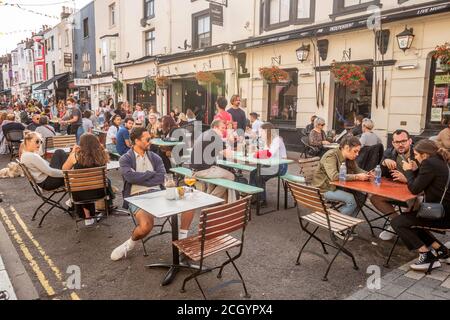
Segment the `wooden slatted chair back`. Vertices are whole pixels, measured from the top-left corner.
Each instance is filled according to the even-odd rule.
[[[98,167],[94,168],[77,170],[66,171],[64,172],[66,188],[70,193],[77,192],[93,190],[97,190],[104,189],[106,195],[107,183],[106,167]]]
[[[230,204],[228,204],[212,208],[203,210],[200,218],[199,229],[199,236],[201,236],[203,240],[210,240],[230,233],[241,229],[245,230],[249,218],[251,197],[247,197]]]
[[[302,206],[310,209],[314,211],[323,213],[328,214],[327,209],[323,200],[319,189],[309,186],[298,184],[292,182],[288,182],[288,186],[292,193],[293,197],[298,204]]]
[[[77,144],[76,140],[76,136],[74,135],[65,135],[63,136],[58,136],[48,137],[46,140],[46,148],[48,149],[63,148],[67,148],[72,147]]]
[[[319,167],[320,160],[319,156],[314,158],[302,159],[299,160],[300,174],[300,175],[304,177],[306,181],[306,184],[311,184],[315,173],[318,167]]]

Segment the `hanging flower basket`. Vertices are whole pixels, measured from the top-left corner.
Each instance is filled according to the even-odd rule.
[[[289,80],[289,74],[285,71],[276,66],[271,66],[273,67],[262,67],[259,69],[261,77],[268,83],[270,84],[274,84],[282,82],[285,82]]]
[[[206,87],[210,84],[217,84],[217,85],[221,83],[220,79],[217,78],[214,73],[210,72],[207,72],[201,71],[196,73],[195,77],[199,85],[202,86]]]
[[[156,88],[156,85],[155,80],[150,77],[146,77],[143,82],[142,85],[142,90],[145,92],[154,92]]]
[[[363,83],[367,81],[365,74],[366,72],[366,68],[358,65],[352,64],[339,64],[334,61],[331,66],[331,71],[335,78],[337,82],[344,86],[348,87],[352,90],[357,90],[361,85]]]
[[[162,90],[164,90],[168,88],[169,84],[169,78],[165,76],[158,76],[156,79],[156,85]]]
[[[443,45],[437,46],[436,49],[434,56],[435,59],[439,60],[440,66],[441,69],[445,72],[449,72],[450,70],[450,43],[446,43]]]
[[[120,95],[121,94],[123,93],[123,87],[124,89],[123,83],[119,80],[117,79],[113,84],[113,89],[115,93]]]

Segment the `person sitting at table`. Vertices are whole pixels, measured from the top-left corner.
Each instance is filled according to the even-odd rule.
[[[150,134],[152,139],[159,138],[161,133],[161,131],[158,120],[157,115],[153,113],[150,113],[148,117],[149,123],[147,127],[147,131],[148,130]]]
[[[132,118],[136,121],[143,123],[145,120],[145,112],[143,109],[143,108],[142,104],[138,103],[137,102],[135,109],[134,114],[133,112]]]
[[[377,145],[382,143],[381,139],[373,132],[374,124],[375,123],[371,120],[366,118],[362,122],[362,134],[360,140],[362,149],[364,147],[369,147]]]
[[[56,136],[56,132],[54,128],[53,127],[49,125],[48,117],[46,116],[42,116],[41,115],[39,123],[41,125],[37,128],[35,132],[40,134],[43,141],[43,143],[41,147],[40,155],[44,155],[46,147],[46,144],[47,138]]]
[[[68,156],[63,150],[56,150],[50,162],[50,164],[39,155],[40,148],[43,142],[40,134],[33,132],[29,132],[25,134],[22,153],[20,158],[22,163],[27,167],[37,184],[43,189],[47,191],[52,191],[62,187],[65,185],[63,172],[62,171],[62,167],[67,160]]]
[[[358,137],[359,137],[362,135],[363,131],[362,124],[364,118],[365,117],[361,115],[357,115],[355,118],[355,126],[352,130],[351,132],[353,136]]]
[[[223,134],[227,129],[224,120],[214,120],[211,125],[211,129],[204,132],[195,140],[191,154],[191,168],[194,172],[194,177],[201,178],[219,178],[234,181],[235,177],[233,173],[217,165],[217,158],[224,149]],[[229,203],[235,201],[232,191],[228,191],[226,188],[209,184],[206,192],[223,199]]]
[[[171,139],[174,132],[179,128],[172,116],[165,116],[162,118],[161,129],[161,138],[164,139]],[[171,157],[172,155],[171,153],[173,148],[171,147],[160,147],[158,153],[158,154],[162,159],[166,169],[168,173],[172,167]]]
[[[131,196],[136,196],[150,193],[160,191],[165,179],[166,171],[161,158],[153,152],[149,151],[151,138],[149,133],[145,128],[139,127],[132,130],[130,137],[133,146],[125,155],[120,158],[120,170],[124,181],[123,198],[125,199]],[[114,261],[126,258],[129,252],[135,248],[137,242],[145,238],[152,231],[154,224],[154,218],[150,213],[140,209],[125,201],[123,207],[129,210],[136,218],[137,225],[132,234],[131,238],[112,251],[111,258]],[[194,216],[193,210],[182,214],[181,219],[181,224],[179,232],[179,239],[183,239],[187,238],[189,229]]]
[[[381,162],[382,176],[400,183],[407,183],[407,179],[401,163],[405,160],[414,160],[414,150],[412,144],[412,140],[409,133],[406,130],[400,129],[394,132],[393,135],[392,147],[387,149]],[[372,195],[370,200],[377,210],[386,215],[395,213],[395,204],[400,204],[408,209],[404,211],[409,211],[417,204],[415,200],[404,203],[398,203],[394,202],[390,199],[380,196]],[[380,233],[379,237],[381,240],[388,241],[393,239],[395,235],[391,226],[387,226],[387,230]]]
[[[36,131],[36,130],[39,126],[40,116],[41,118],[40,114],[33,114],[32,118],[32,122],[27,126],[27,130],[32,131]]]
[[[15,120],[16,119],[14,113],[10,113],[6,115],[6,120],[2,123],[1,128],[5,137],[9,131],[23,131],[25,130],[25,126],[21,123]]]
[[[322,146],[327,145],[331,143],[327,140],[325,131],[323,129],[325,126],[325,121],[323,118],[317,117],[314,122],[314,129],[310,132],[309,137],[309,139],[310,145],[319,149],[319,152],[318,156],[322,156],[327,150]]]
[[[82,125],[85,133],[92,133],[92,131],[94,128],[94,124],[92,120],[91,121],[92,113],[90,110],[86,110],[83,112]]]
[[[95,135],[88,133],[82,135],[80,139],[80,145],[74,148],[62,168],[64,171],[103,167],[107,166],[109,159],[109,155],[104,149]],[[95,219],[91,218],[95,216],[95,205],[93,202],[92,204],[76,205],[75,209],[79,216],[85,219],[85,225],[89,226],[95,223]],[[88,190],[90,191],[75,192],[73,195],[76,200],[81,201],[84,199],[88,199],[96,197],[99,193],[102,194],[103,190]],[[111,200],[113,197],[110,181],[108,179],[108,194]]]
[[[108,130],[107,133],[106,142],[106,146],[107,150],[111,153],[117,153],[117,151],[116,147],[117,141],[116,136],[119,130],[120,125],[122,120],[120,116],[121,115],[114,115],[110,121],[111,125]]]
[[[343,202],[345,205],[338,210],[343,214],[351,216],[356,216],[357,203],[353,194],[336,188],[330,183],[339,181],[340,166],[345,162],[347,169],[346,181],[369,181],[371,176],[365,171],[358,167],[356,160],[361,148],[361,144],[358,138],[352,136],[350,137],[345,137],[341,142],[339,148],[330,150],[324,155],[320,161],[319,166],[314,175],[312,185],[320,189],[324,194],[325,200]],[[344,235],[337,235],[343,237]]]
[[[184,113],[180,113],[178,117],[177,125],[180,127],[182,127],[188,124],[187,118],[185,114]]]
[[[410,251],[418,251],[419,255],[418,261],[409,267],[414,270],[419,271],[425,271],[441,267],[440,261],[444,261],[450,264],[450,250],[434,237],[431,232],[417,227],[429,228],[446,229],[450,229],[450,191],[448,187],[450,154],[446,149],[439,148],[435,142],[425,139],[418,142],[414,150],[415,158],[419,165],[413,160],[403,161],[402,165],[406,175],[408,188],[410,192],[416,195],[425,194],[425,201],[428,203],[442,203],[445,213],[444,219],[437,220],[418,218],[415,212],[400,215],[394,218],[391,223],[392,227],[405,244]]]
[[[133,118],[129,117],[125,119],[124,124],[119,130],[116,136],[116,149],[119,155],[121,156],[128,152],[129,151],[131,147],[130,136],[130,132],[133,127],[135,122]]]
[[[269,123],[264,123],[260,129],[260,139],[266,143],[265,150],[269,150],[271,155],[269,158],[274,160],[278,160],[287,159],[287,153],[285,145],[283,140],[277,133],[273,124]],[[271,179],[279,176],[283,176],[287,173],[288,169],[288,164],[282,164],[275,167],[266,168],[268,167],[263,167],[261,176],[259,181],[257,181],[257,174],[256,169],[250,173],[250,185],[257,186],[265,190],[261,195],[260,193],[261,208],[267,207],[266,183]]]
[[[450,150],[450,117],[448,116],[446,116],[444,122],[445,126],[446,124],[448,126],[442,130],[438,135],[436,139],[436,142],[439,147],[444,148],[448,150]]]

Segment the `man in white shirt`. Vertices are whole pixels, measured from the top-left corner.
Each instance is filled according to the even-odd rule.
[[[252,127],[252,131],[257,135],[259,135],[261,127],[263,124],[263,123],[260,119],[259,121],[259,116],[257,113],[253,112],[254,113],[250,113],[250,120]]]

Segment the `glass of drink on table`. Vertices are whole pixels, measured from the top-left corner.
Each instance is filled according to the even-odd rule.
[[[192,195],[194,192],[194,188],[193,188],[197,181],[197,180],[194,175],[195,174],[193,171],[192,176],[185,176],[184,180],[185,184],[189,187],[189,191]]]

